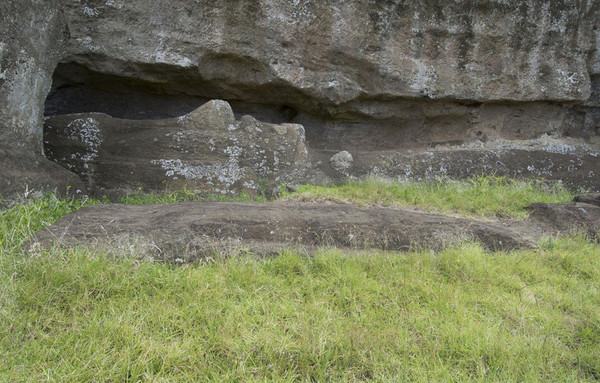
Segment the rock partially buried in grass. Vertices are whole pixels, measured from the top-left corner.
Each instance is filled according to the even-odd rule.
[[[588,193],[586,194],[580,195],[575,198],[576,203],[577,202],[591,204],[596,206],[600,206],[600,193]]]
[[[379,208],[375,207],[363,208],[340,204],[323,204],[282,201],[271,203],[212,203],[208,202],[137,206],[129,205],[101,205],[89,206],[67,216],[37,234],[36,240],[48,245],[55,244],[70,246],[79,245],[114,247],[115,243],[125,247],[130,240],[162,259],[193,259],[209,256],[215,252],[230,252],[237,249],[243,249],[262,254],[272,254],[287,248],[298,248],[311,251],[319,247],[335,247],[349,249],[365,249],[374,248],[397,251],[428,248],[436,251],[459,242],[476,240],[489,250],[509,250],[535,247],[530,240],[518,233],[496,224],[432,214],[406,209]]]
[[[555,204],[537,203],[532,204],[527,208],[530,212],[528,222],[532,228],[536,228],[541,235],[550,235],[580,233],[585,235],[591,239],[595,239],[599,238],[600,230],[600,207],[588,203],[578,202],[560,203]]]

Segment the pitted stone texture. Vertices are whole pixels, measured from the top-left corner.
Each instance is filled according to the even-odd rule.
[[[587,59],[596,47],[597,37],[592,28],[598,22],[598,2],[589,2],[522,0],[448,1],[365,1],[361,2],[305,1],[203,2],[184,0],[148,2],[144,0],[122,1],[74,0],[67,3],[71,39],[69,49],[72,59],[99,71],[123,74],[160,81],[169,76],[169,71],[154,71],[150,68],[156,64],[180,68],[192,82],[202,79],[214,85],[212,97],[224,97],[232,92],[242,97],[257,92],[270,102],[283,97],[285,102],[302,95],[304,104],[337,105],[361,98],[386,97],[424,97],[444,99],[493,100],[585,100],[591,95]]]
[[[352,155],[347,151],[342,151],[332,156],[329,162],[334,169],[340,172],[344,173],[352,167],[353,159]]]
[[[400,251],[425,248],[437,251],[462,241],[474,240],[491,250],[511,250],[536,246],[521,232],[516,232],[498,224],[425,213],[413,210],[371,207],[363,208],[345,204],[320,204],[283,201],[271,203],[236,203],[222,202],[182,203],[146,206],[123,205],[98,205],[86,207],[61,219],[37,234],[35,240],[47,245],[110,247],[140,245],[146,254],[171,261],[175,258],[195,259],[213,255],[218,251],[232,252],[240,248],[262,254],[272,254],[294,247],[309,251],[328,246],[350,249],[364,249],[375,248]]]
[[[0,7],[0,199],[52,190],[61,194],[78,191],[83,192],[83,186],[73,174],[47,160],[42,153],[42,133],[44,101],[51,85],[52,73],[57,62],[62,57],[67,38],[66,31],[66,20],[61,10],[61,2],[56,0],[39,1],[35,0],[3,0]]]
[[[191,113],[175,119],[155,120],[124,120],[97,113],[57,116],[46,120],[46,153],[51,159],[81,175],[96,193],[138,190],[174,190],[185,187],[189,189],[222,194],[231,194],[245,190],[251,193],[259,193],[284,183],[294,183],[303,178],[309,166],[303,126],[295,124],[275,125],[261,122],[248,115],[236,122],[228,102],[214,99]]]
[[[26,147],[32,152],[41,153],[41,125],[45,95],[50,90],[52,71],[63,53],[65,41],[63,33],[66,25],[60,9],[60,2],[55,0],[43,1],[28,0],[18,1],[8,0],[3,2],[0,11],[0,146],[17,146]]]

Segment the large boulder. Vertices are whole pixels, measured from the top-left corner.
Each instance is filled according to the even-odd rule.
[[[260,254],[271,254],[290,248],[299,248],[311,252],[320,247],[334,246],[349,249],[366,249],[375,248],[397,251],[424,249],[436,251],[463,241],[475,240],[490,250],[510,250],[535,247],[528,237],[497,224],[426,213],[408,209],[365,208],[341,204],[296,203],[283,201],[274,203],[206,202],[143,206],[135,205],[101,205],[89,206],[66,216],[38,233],[33,243],[39,242],[46,246],[92,246],[110,251],[135,248],[143,254],[169,260],[177,258],[192,260],[222,252],[226,255],[238,249],[254,251]]]
[[[291,184],[304,177],[308,169],[309,163],[303,126],[296,124],[273,124],[263,123],[250,116],[244,116],[237,122],[228,102],[214,99],[188,114],[175,119],[153,120],[130,120],[116,119],[104,114],[94,113],[56,116],[46,120],[46,153],[52,160],[82,176],[91,190],[97,193],[126,192],[141,190],[175,190],[185,187],[189,189],[220,194],[231,194],[245,190],[254,193],[267,193],[282,183]]]

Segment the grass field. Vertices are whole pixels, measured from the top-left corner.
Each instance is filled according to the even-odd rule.
[[[333,186],[318,186],[308,185],[302,186],[295,192],[285,197],[290,199],[316,201],[331,201],[363,205],[397,206],[416,207],[427,211],[481,218],[524,218],[528,214],[524,208],[534,202],[554,203],[572,201],[575,195],[560,185],[551,185],[538,181],[524,181],[491,176],[481,176],[464,181],[455,181],[404,183],[391,182],[378,179],[352,182]]]
[[[600,251],[597,245],[578,237],[544,240],[536,250],[492,254],[469,242],[436,254],[426,251],[409,253],[373,252],[348,253],[326,248],[311,256],[286,251],[271,259],[242,253],[177,267],[149,261],[141,254],[112,259],[101,253],[78,250],[45,250],[22,248],[32,232],[82,205],[101,202],[64,200],[51,196],[24,201],[0,212],[0,382],[65,381],[72,382],[303,381],[600,381]],[[481,216],[523,216],[522,207],[498,211],[490,206],[496,199],[491,197],[475,206],[457,207],[449,202],[434,206],[436,210]],[[520,183],[522,189],[536,188],[548,198],[557,200],[573,198],[565,191]],[[485,188],[484,181],[494,188],[515,187],[513,181],[471,180],[472,188]],[[361,197],[361,203],[404,204],[407,198],[388,197],[377,202],[381,192],[373,197]],[[437,188],[439,194],[454,194],[454,189],[444,190],[445,185],[415,185],[417,189]],[[138,196],[132,203],[158,202],[159,196]],[[298,194],[318,190],[323,199],[326,189],[307,187]],[[328,193],[349,201],[349,196],[339,197],[341,185]],[[348,188],[372,190],[372,185],[353,185]],[[160,196],[164,203],[184,197]],[[532,189],[519,195],[532,197]]]

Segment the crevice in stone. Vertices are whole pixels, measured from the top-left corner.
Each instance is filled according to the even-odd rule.
[[[131,78],[122,77],[95,72],[90,70],[83,66],[72,63],[64,63],[58,65],[53,75],[52,87],[45,104],[45,116],[53,116],[65,114],[98,112],[107,114],[116,118],[140,120],[145,119],[160,119],[180,116],[190,112],[209,99],[179,94],[169,94],[160,83],[153,83]]]

